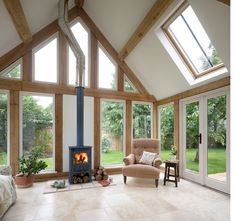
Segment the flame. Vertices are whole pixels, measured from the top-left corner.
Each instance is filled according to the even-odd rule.
[[[81,153],[75,153],[74,156],[75,162],[76,164],[83,163],[88,163],[88,157],[87,153],[83,152]]]

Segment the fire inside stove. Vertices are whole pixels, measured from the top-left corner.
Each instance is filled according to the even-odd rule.
[[[73,159],[74,162],[72,163],[77,164],[81,164],[88,163],[88,154],[84,152],[79,152],[81,153],[75,153],[74,156],[74,161]]]

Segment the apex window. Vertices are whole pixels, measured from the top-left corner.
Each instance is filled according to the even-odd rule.
[[[163,29],[172,44],[184,62],[190,70],[194,77],[197,78],[203,75],[224,67],[222,60],[216,50],[207,34],[193,10],[191,6],[185,3],[184,5],[179,8],[169,20],[163,25]]]

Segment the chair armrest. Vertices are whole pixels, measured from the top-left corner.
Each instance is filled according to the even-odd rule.
[[[161,163],[162,165],[162,160],[160,158],[156,158],[153,162],[153,166],[157,168],[160,168]]]
[[[123,161],[125,164],[126,165],[134,164],[135,160],[135,158],[134,154],[129,154],[129,155],[123,158]]]
[[[11,171],[11,167],[7,165],[3,165],[1,166],[0,167],[0,174],[3,175],[11,175],[12,174]]]

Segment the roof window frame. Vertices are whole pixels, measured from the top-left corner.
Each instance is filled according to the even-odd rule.
[[[171,16],[167,19],[161,27],[162,30],[169,42],[173,48],[177,53],[180,58],[195,80],[201,78],[199,77],[205,76],[221,69],[226,68],[224,64],[224,63],[219,64],[212,67],[204,71],[200,72],[198,72],[196,68],[194,66],[191,60],[178,41],[171,33],[168,29],[169,27],[177,18],[179,16],[183,13],[188,6],[192,6],[186,1],[184,1],[177,9],[177,10],[173,12]],[[193,36],[194,38],[194,33]]]

